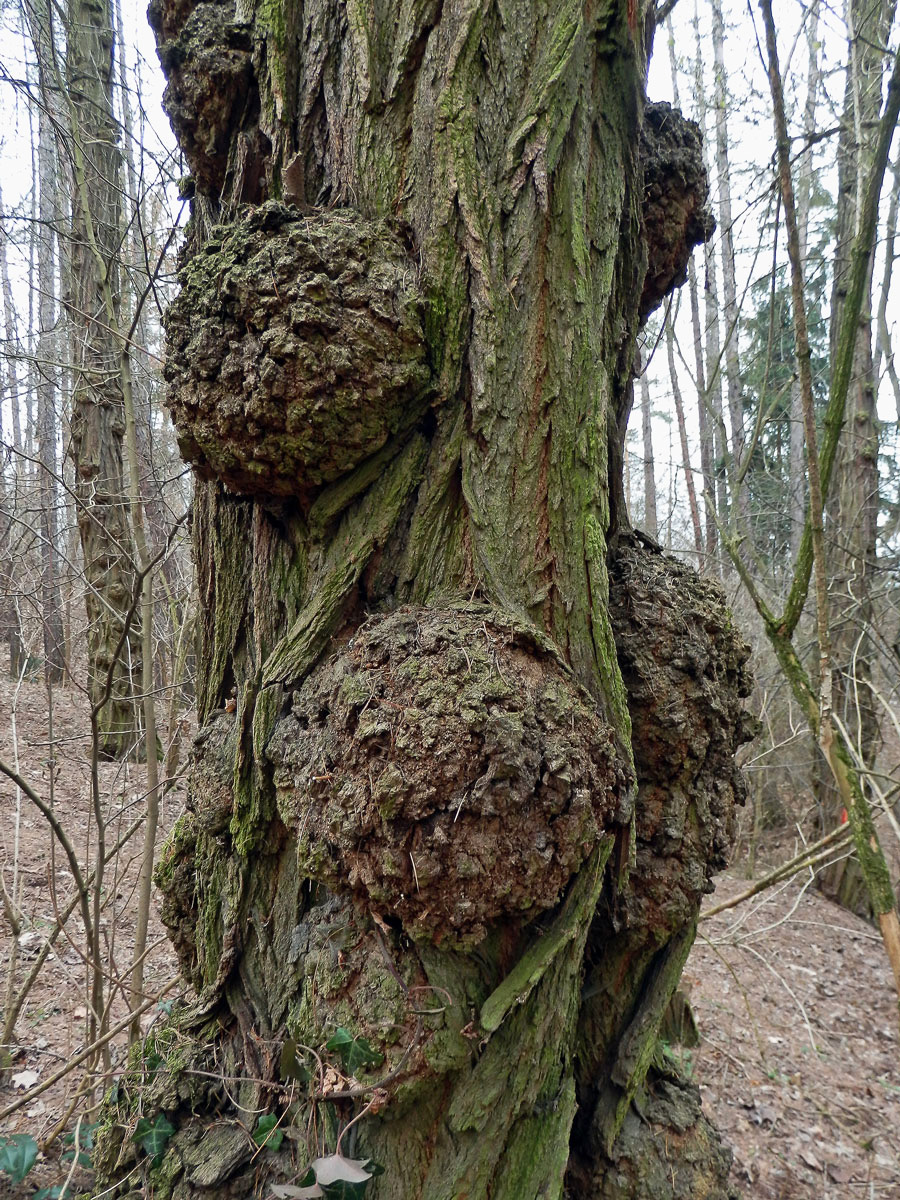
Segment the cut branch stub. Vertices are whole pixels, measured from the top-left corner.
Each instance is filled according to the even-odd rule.
[[[643,216],[648,253],[648,267],[640,303],[640,316],[642,323],[671,291],[686,281],[688,264],[693,247],[707,241],[714,231],[715,221],[708,207],[708,180],[703,159],[700,128],[667,103],[661,102],[646,105],[641,137],[641,157],[644,171]]]
[[[303,496],[357,466],[425,408],[430,381],[416,268],[401,237],[385,223],[367,222],[349,210],[304,213],[269,201],[210,239],[181,271],[182,291],[166,313],[168,400],[183,456],[204,476],[217,478],[238,493],[265,496]]]
[[[501,917],[528,920],[557,903],[563,889],[608,828],[627,817],[629,789],[611,729],[562,663],[506,614],[474,606],[465,610],[403,609],[387,617],[372,617],[343,649],[316,670],[294,695],[292,714],[280,722],[269,745],[281,819],[297,835],[301,870],[337,893],[350,893],[381,917],[398,921],[412,938],[459,947],[475,945]]]

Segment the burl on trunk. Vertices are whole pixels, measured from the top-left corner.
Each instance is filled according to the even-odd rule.
[[[666,105],[645,105],[643,82],[652,24],[633,1],[271,0],[238,4],[156,0],[150,12],[168,78],[167,107],[190,169],[194,211],[183,254],[180,295],[167,315],[169,402],[184,454],[196,467],[195,542],[201,606],[199,721],[188,804],[157,871],[165,920],[194,995],[135,1051],[100,1140],[103,1170],[121,1192],[175,1198],[327,1195],[428,1200],[727,1195],[728,1160],[692,1093],[661,1066],[656,1033],[692,941],[700,899],[725,857],[741,788],[733,753],[745,735],[746,652],[716,589],[630,531],[622,497],[622,440],[638,324],[683,277],[691,246],[710,232],[698,131]]]

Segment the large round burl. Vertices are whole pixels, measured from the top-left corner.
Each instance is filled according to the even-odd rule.
[[[551,907],[604,832],[627,813],[629,789],[611,730],[566,667],[514,618],[486,607],[468,606],[463,610],[405,609],[367,621],[348,644],[314,672],[294,695],[291,714],[280,722],[269,745],[281,818],[297,837],[301,870],[336,892],[350,893],[382,918],[398,920],[411,937],[461,947],[474,945],[499,919],[519,914],[524,921]]]
[[[415,266],[400,236],[384,223],[368,222],[345,210],[302,215],[299,210],[268,202],[208,242],[180,271],[182,290],[166,314],[168,401],[183,455],[203,476],[217,478],[241,494],[299,497],[349,471],[374,452],[414,414],[427,389],[429,378]]]

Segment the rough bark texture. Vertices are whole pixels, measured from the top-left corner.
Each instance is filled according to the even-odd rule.
[[[51,364],[58,359],[57,294],[56,270],[58,245],[56,235],[62,206],[57,167],[54,131],[54,106],[49,102],[54,90],[49,68],[54,40],[53,15],[49,6],[37,0],[24,6],[35,50],[44,102],[38,112],[37,182],[39,191],[38,222],[36,230],[38,314],[37,359],[32,368],[31,386],[37,401],[37,448],[41,469],[39,473],[41,549],[41,604],[45,678],[55,684],[62,680],[65,669],[65,643],[62,601],[57,569],[59,495],[57,453],[58,434],[57,423],[58,401],[56,375]],[[4,249],[3,274],[4,305],[9,337],[13,334],[14,320]]]
[[[98,749],[102,758],[121,758],[134,751],[138,738],[134,697],[140,678],[140,622],[137,618],[125,634],[125,618],[134,597],[136,573],[133,539],[129,522],[123,463],[124,413],[121,378],[122,343],[118,335],[118,258],[122,237],[120,196],[121,164],[112,105],[112,18],[108,0],[69,0],[66,81],[68,92],[68,131],[71,137],[72,231],[67,245],[69,292],[65,299],[70,318],[74,353],[71,446],[86,589],[90,700],[98,708]]]
[[[876,653],[870,631],[876,624],[872,584],[877,570],[877,528],[879,503],[877,381],[873,370],[871,280],[859,324],[845,418],[835,466],[835,484],[828,504],[830,635],[832,657],[833,707],[866,766],[873,767],[879,747],[880,715],[870,688]],[[862,186],[874,155],[881,104],[886,45],[896,3],[887,0],[872,4],[852,0],[847,7],[849,54],[845,86],[844,113],[838,144],[838,211],[830,323],[832,358],[836,355],[851,270],[851,249],[859,220]],[[871,916],[871,905],[857,859],[851,857],[828,868],[819,876],[823,892],[850,908]],[[824,826],[831,829],[840,822],[843,803],[827,765],[819,759],[819,792]]]
[[[194,214],[182,279],[197,301],[175,310],[172,411],[200,467],[194,527],[202,609],[200,720],[188,806],[159,867],[165,914],[185,974],[199,994],[135,1055],[99,1142],[104,1174],[164,1200],[264,1195],[267,1181],[297,1182],[312,1159],[340,1150],[382,1165],[366,1196],[488,1199],[645,1194],[660,1172],[657,1157],[617,1138],[654,1058],[658,1028],[692,942],[699,901],[725,854],[732,806],[743,798],[734,768],[746,654],[716,591],[629,533],[621,493],[622,439],[648,255],[665,246],[653,279],[678,277],[692,237],[684,220],[645,228],[640,143],[647,33],[630,3],[364,6],[268,4],[241,25],[228,7],[164,2],[152,14],[170,77],[169,105],[194,173]],[[165,1113],[176,1130],[155,1164],[129,1138],[141,1114]],[[285,1143],[257,1154],[241,1112],[281,1113]],[[339,225],[349,264],[365,240],[372,264],[365,274],[332,254],[314,271],[311,250]],[[187,311],[221,323],[220,346],[188,353]],[[727,1154],[705,1155],[708,1196],[724,1195]],[[326,1043],[339,1027],[363,1043],[354,1066]],[[338,369],[316,322],[319,305],[346,352]],[[318,423],[316,436],[285,436],[292,420]],[[268,404],[263,371],[286,395]],[[277,340],[291,347],[271,369]]]
[[[421,398],[430,381],[414,259],[395,231],[347,212],[321,213],[313,223],[299,209],[268,202],[209,240],[182,272],[182,289],[166,318],[168,403],[178,431],[181,453],[206,477],[219,479],[241,494],[302,495],[338,478],[383,447],[389,436],[422,412]]]
[[[686,282],[688,262],[694,246],[706,242],[714,231],[715,223],[707,206],[708,188],[699,127],[665,102],[646,104],[641,136],[641,152],[644,176],[643,211],[645,236],[648,242],[648,269],[644,280],[640,313],[643,320],[675,288]]]

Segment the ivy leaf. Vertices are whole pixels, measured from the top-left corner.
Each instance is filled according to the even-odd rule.
[[[77,1155],[78,1163],[81,1167],[90,1168],[92,1165],[92,1160],[89,1153],[80,1150]],[[75,1157],[75,1150],[73,1148],[64,1152],[61,1156],[61,1162],[71,1162]]]
[[[155,1051],[148,1051],[144,1057],[144,1064],[149,1074],[151,1081],[156,1074],[159,1068],[164,1062],[164,1058]]]
[[[278,1200],[312,1200],[326,1196],[316,1182],[315,1173],[311,1167],[300,1181],[300,1186],[270,1184],[271,1194]]]
[[[43,1188],[34,1194],[32,1200],[57,1200],[62,1192],[62,1185],[54,1185],[54,1186]]]
[[[27,1134],[14,1134],[0,1145],[0,1171],[4,1172],[15,1182],[21,1182],[31,1169],[37,1159],[38,1151],[38,1146],[34,1138]]]
[[[168,1121],[164,1114],[160,1113],[152,1124],[147,1118],[140,1118],[132,1138],[152,1159],[152,1164],[155,1168],[162,1160],[167,1143],[175,1131],[175,1127]]]
[[[274,1114],[266,1114],[260,1118],[252,1136],[255,1143],[261,1147],[265,1146],[274,1151],[279,1151],[284,1137],[284,1131],[278,1127],[279,1118]]]
[[[368,1182],[354,1183],[347,1181],[337,1181],[333,1184],[328,1186],[322,1191],[322,1195],[328,1200],[362,1200]]]
[[[362,1197],[371,1178],[377,1172],[372,1170],[368,1160],[352,1160],[337,1154],[314,1160],[312,1167],[317,1181],[327,1200],[355,1200]]]
[[[297,1045],[294,1039],[288,1037],[283,1046],[280,1059],[280,1076],[283,1081],[292,1080],[305,1083],[311,1079],[310,1073],[297,1056]]]
[[[347,1029],[340,1026],[326,1044],[326,1049],[338,1054],[345,1071],[352,1076],[359,1070],[379,1066],[383,1061],[383,1055],[374,1050],[366,1038],[353,1036]]]
[[[97,1122],[92,1123],[82,1122],[78,1129],[78,1143],[80,1148],[86,1150],[92,1149],[93,1145],[93,1135],[98,1126]],[[63,1142],[68,1146],[73,1146],[75,1139],[75,1132],[71,1132],[64,1135]]]

